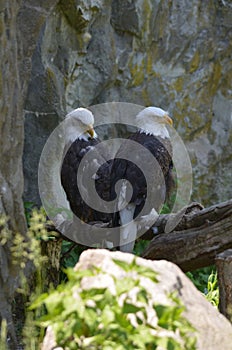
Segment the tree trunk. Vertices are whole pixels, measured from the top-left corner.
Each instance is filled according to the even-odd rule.
[[[156,223],[156,229],[158,233],[155,237],[151,230],[142,237],[148,239],[154,237],[142,255],[142,257],[153,260],[162,259],[168,260],[180,266],[183,271],[189,271],[214,264],[216,255],[227,249],[232,248],[232,200],[215,205],[211,207],[203,209],[199,205],[194,204],[182,209],[180,213],[167,215],[160,215]],[[172,232],[168,233],[162,233],[169,218],[174,222],[177,218],[182,217],[182,219]],[[185,213],[183,216],[183,210]]]
[[[231,321],[232,321],[232,249],[228,249],[216,257],[216,263],[218,278],[219,291],[220,299],[219,306],[220,312],[224,315]]]
[[[24,102],[27,91],[31,67],[31,58],[36,45],[38,36],[45,19],[52,7],[56,4],[57,0],[49,0],[39,5],[33,6],[33,1],[24,0],[2,0],[0,4],[0,60],[1,64],[0,87],[0,157],[1,161],[0,166],[0,214],[5,214],[9,219],[7,225],[14,235],[18,231],[21,235],[26,235],[26,223],[22,199],[23,191],[23,182],[22,159],[24,133],[23,122],[23,110]],[[16,338],[13,323],[11,307],[11,303],[16,289],[19,283],[19,267],[12,264],[10,250],[11,241],[6,243],[3,240],[0,246],[0,319],[6,319],[8,323],[9,334],[12,348],[16,350]],[[0,227],[0,238],[2,238],[1,229]]]

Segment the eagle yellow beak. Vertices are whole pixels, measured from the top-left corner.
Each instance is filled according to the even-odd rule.
[[[167,124],[171,126],[173,126],[173,122],[171,118],[170,119],[169,115],[166,114],[164,117],[165,124]]]
[[[90,125],[88,130],[86,131],[91,137],[92,139],[94,136],[94,130],[92,125]]]

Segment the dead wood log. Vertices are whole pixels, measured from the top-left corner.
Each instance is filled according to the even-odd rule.
[[[224,315],[231,321],[232,321],[232,249],[229,249],[219,254],[216,258],[216,266],[218,275],[219,295],[220,295],[219,308],[220,312]]]
[[[153,260],[166,259],[176,264],[184,271],[191,271],[196,269],[214,264],[216,255],[227,249],[232,248],[232,200],[217,204],[207,208],[203,208],[201,204],[197,203],[192,203],[176,214],[165,214],[159,216],[154,227],[141,236],[142,239],[151,240],[151,242],[143,253],[142,257]],[[165,233],[165,228],[168,221],[174,222],[180,220],[172,232]],[[48,225],[48,230],[60,232],[52,225]],[[86,241],[87,235],[91,237],[91,229],[89,228],[87,233],[84,235]],[[60,234],[63,239],[69,239]],[[156,233],[154,237],[154,230]]]
[[[214,205],[208,208],[203,209],[199,204],[194,203],[183,209],[185,213],[179,223],[171,233],[164,233],[165,226],[171,215],[171,219],[175,221],[176,217],[180,214],[161,215],[157,220],[155,230],[159,233],[155,237],[151,230],[141,238],[149,239],[153,234],[153,238],[141,257],[153,260],[163,259],[168,260],[178,265],[184,271],[191,271],[196,269],[214,264],[216,255],[228,249],[232,248],[232,200]]]

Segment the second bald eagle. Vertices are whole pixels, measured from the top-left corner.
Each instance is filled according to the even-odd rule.
[[[167,126],[172,126],[172,120],[166,111],[156,107],[147,107],[136,116],[136,124],[140,128],[137,132],[133,134],[123,143],[115,156],[111,171],[111,199],[115,198],[115,186],[118,180],[123,179],[128,181],[124,181],[119,192],[118,205],[114,220],[114,225],[120,225],[120,234],[119,245],[121,251],[132,252],[138,231],[138,226],[135,219],[146,203],[146,211],[143,213],[144,221],[143,225],[146,225],[146,215],[148,223],[154,218],[155,214],[159,213],[166,199],[173,189],[174,184],[172,170],[173,166],[172,159],[172,147],[169,133]],[[128,182],[130,183],[133,188],[132,197]],[[129,203],[120,209],[124,202]]]

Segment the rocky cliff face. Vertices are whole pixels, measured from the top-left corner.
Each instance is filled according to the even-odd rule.
[[[17,344],[12,311],[11,304],[15,296],[15,292],[18,287],[22,269],[21,264],[13,264],[12,253],[12,241],[9,228],[15,233],[20,232],[22,239],[26,231],[26,222],[24,214],[24,209],[22,201],[23,187],[22,158],[24,129],[23,116],[24,101],[27,94],[27,85],[30,78],[31,64],[31,56],[37,44],[38,35],[47,15],[52,7],[56,4],[56,0],[40,1],[40,4],[34,5],[32,0],[0,0],[0,112],[0,214],[1,218],[0,237],[0,325],[4,319],[8,322],[7,348],[12,349],[17,349]],[[5,223],[1,215],[6,215],[7,219]],[[4,338],[3,336],[0,347],[5,347],[3,343]],[[31,136],[27,133],[26,137]]]
[[[232,50],[232,6],[230,1],[211,0],[204,2],[197,0],[190,1],[182,0],[175,1],[153,0],[60,0],[44,26],[33,57],[33,66],[25,109],[25,150],[24,163],[26,182],[25,199],[38,202],[37,184],[36,179],[39,156],[48,135],[69,110],[77,107],[112,101],[130,102],[143,105],[156,105],[168,110],[173,118],[175,127],[184,141],[189,151],[193,167],[194,183],[193,199],[198,200],[207,205],[230,198],[232,194],[231,184],[232,152],[232,92],[231,88],[232,74],[231,54]]]

